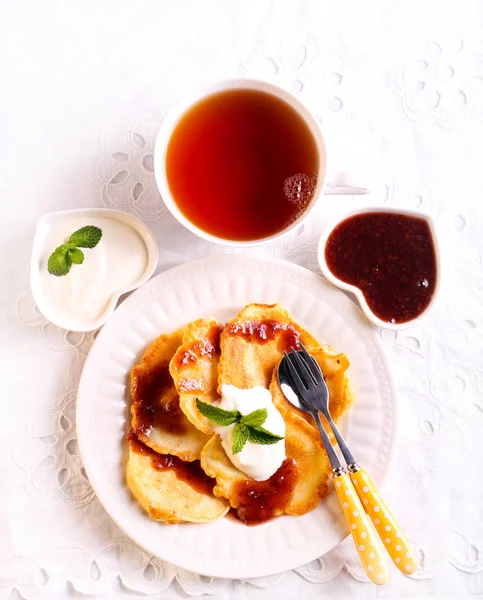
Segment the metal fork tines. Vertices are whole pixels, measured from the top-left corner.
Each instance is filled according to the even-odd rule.
[[[321,412],[331,428],[338,445],[350,471],[354,472],[358,470],[359,466],[355,458],[338,429],[331,416],[329,410],[329,392],[321,370],[318,364],[313,357],[309,354],[304,346],[300,343],[301,350],[297,351],[292,347],[290,353],[285,353],[289,370],[296,387],[296,391],[309,409]]]
[[[315,420],[320,432],[334,475],[345,473],[345,468],[341,465],[340,461],[327,434],[321,421],[317,410],[313,408],[307,403],[303,394],[298,391],[299,387],[306,389],[305,385],[297,371],[297,369],[292,363],[289,357],[290,355],[285,352],[285,355],[287,359],[287,367],[296,392],[300,399],[304,404]]]

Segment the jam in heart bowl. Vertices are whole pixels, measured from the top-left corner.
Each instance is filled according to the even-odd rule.
[[[368,319],[377,326],[397,330],[412,326],[427,313],[434,303],[440,284],[440,256],[434,224],[430,216],[414,211],[392,208],[367,208],[347,213],[330,224],[321,236],[318,248],[318,261],[323,275],[334,285],[355,295]]]

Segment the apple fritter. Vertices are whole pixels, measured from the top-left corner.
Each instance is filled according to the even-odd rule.
[[[350,363],[346,355],[334,353],[330,346],[321,344],[309,333],[291,318],[287,310],[278,304],[272,305],[250,304],[245,307],[238,316],[227,324],[221,336],[220,343],[222,355],[219,365],[219,390],[223,384],[230,383],[240,388],[250,388],[260,384],[268,388],[272,380],[273,371],[283,357],[284,350],[290,351],[291,347],[298,349],[300,341],[317,361],[323,373],[330,395],[330,409],[332,417],[336,423],[345,413],[352,403],[352,393],[346,372]],[[280,393],[277,399],[277,407],[281,412],[294,411],[308,422],[312,427],[316,427],[310,415],[296,408]]]
[[[331,395],[331,408],[336,419],[340,418],[350,405],[351,397],[345,373],[349,363],[345,355],[334,355],[328,347],[319,345],[315,339],[298,324],[293,321],[287,311],[279,305],[252,305],[247,306],[238,316],[227,324],[221,336],[221,356],[219,364],[219,386],[230,384],[240,388],[249,388],[259,385],[270,388],[273,401],[281,413],[286,425],[286,434],[285,438],[287,459],[278,472],[265,482],[256,482],[234,467],[224,451],[218,437],[213,437],[202,451],[201,464],[206,473],[218,481],[213,493],[228,499],[241,519],[248,523],[258,522],[263,511],[254,498],[262,499],[263,506],[271,505],[270,514],[264,516],[261,520],[283,513],[300,515],[313,509],[329,491],[328,483],[331,469],[316,426],[310,416],[292,406],[283,396],[277,380],[276,369],[284,351],[303,343],[319,363],[326,377]],[[278,490],[273,504],[274,490]]]
[[[213,436],[202,451],[201,458],[201,465],[206,474],[216,479],[216,485],[212,491],[216,496],[227,498],[241,520],[247,524],[256,524],[282,514],[301,515],[315,508],[322,497],[328,494],[329,488],[328,483],[331,470],[318,433],[303,419],[293,412],[288,412],[283,415],[286,426],[285,442],[287,458],[279,469],[270,479],[260,482],[255,481],[239,470],[231,463],[222,446],[219,436]]]
[[[278,382],[276,370],[284,351],[303,343],[320,365],[330,393],[330,409],[335,422],[342,417],[351,404],[352,396],[347,376],[348,360],[344,354],[335,354],[329,346],[321,345],[279,305],[249,304],[224,327],[213,318],[197,320],[171,335],[161,335],[148,349],[141,364],[132,370],[133,427],[137,435],[131,443],[127,468],[127,481],[135,497],[152,518],[170,523],[211,521],[225,514],[231,505],[241,520],[247,524],[259,523],[281,514],[300,515],[312,510],[329,491],[331,468],[316,426],[311,416],[293,406],[283,395]],[[242,389],[262,386],[270,390],[272,401],[283,417],[286,427],[285,440],[286,460],[274,475],[265,481],[255,481],[234,466],[223,449],[219,436],[213,434],[213,423],[200,414],[196,406],[196,398],[211,405],[220,398],[221,386],[230,384]]]
[[[215,497],[212,492],[214,482],[202,470],[198,461],[192,462],[185,462],[174,456],[158,454],[135,439],[130,441],[129,456],[126,471],[127,483],[137,501],[147,511],[151,518],[171,524],[176,524],[183,521],[201,523],[212,521],[224,515],[229,509],[229,503],[224,499]]]
[[[133,368],[131,374],[131,394],[133,401],[131,409],[133,430],[144,444],[161,454],[172,454],[186,461],[192,461],[200,458],[200,454],[209,437],[192,425],[181,410],[179,397],[169,371],[169,363],[181,343],[184,329],[169,334],[160,335],[148,348],[144,355],[141,363]]]
[[[218,399],[217,391],[218,365],[220,354],[220,336],[223,326],[213,318],[196,320],[189,324],[185,329],[181,345],[174,355],[170,363],[169,370],[179,396],[181,409],[191,423],[206,434],[213,434],[212,423],[200,414],[196,406],[196,398],[210,404]]]

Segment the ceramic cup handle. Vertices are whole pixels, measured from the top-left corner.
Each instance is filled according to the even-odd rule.
[[[364,470],[360,468],[357,472],[349,474],[358,495],[366,511],[373,523],[379,536],[384,543],[386,549],[395,565],[406,575],[414,573],[417,567],[416,560],[414,552],[407,539],[384,502],[370,478]]]
[[[385,554],[374,529],[364,509],[348,474],[343,474],[334,478],[334,485],[337,493],[346,519],[362,564],[369,578],[375,583],[380,585],[385,584],[388,580],[389,574]]]
[[[327,180],[323,189],[323,195],[363,195],[369,193],[369,189],[358,184],[353,176],[348,173],[341,172],[331,176]]]

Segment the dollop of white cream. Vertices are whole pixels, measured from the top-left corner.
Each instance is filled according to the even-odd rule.
[[[241,451],[234,455],[232,451],[234,424],[227,427],[216,427],[215,431],[220,435],[222,445],[231,462],[240,470],[256,481],[263,481],[269,478],[279,469],[286,457],[285,448],[285,440],[283,439],[272,445],[261,445],[248,440]],[[244,416],[258,409],[267,409],[267,417],[262,427],[271,433],[285,437],[285,424],[281,414],[273,404],[270,391],[261,386],[245,389],[240,389],[232,385],[223,385],[221,389],[222,397],[218,407],[228,410],[237,410]]]
[[[136,230],[128,224],[115,218],[87,217],[83,218],[75,217],[55,223],[49,233],[46,251],[40,270],[40,289],[45,301],[55,313],[75,326],[87,322],[92,322],[100,318],[108,308],[113,296],[126,289],[142,276],[148,264],[148,255],[146,245]],[[102,229],[102,239],[93,249],[82,248],[85,257],[82,265],[73,265],[67,275],[58,277],[47,273],[47,262],[50,252],[68,240],[71,233],[86,225],[93,225]]]

